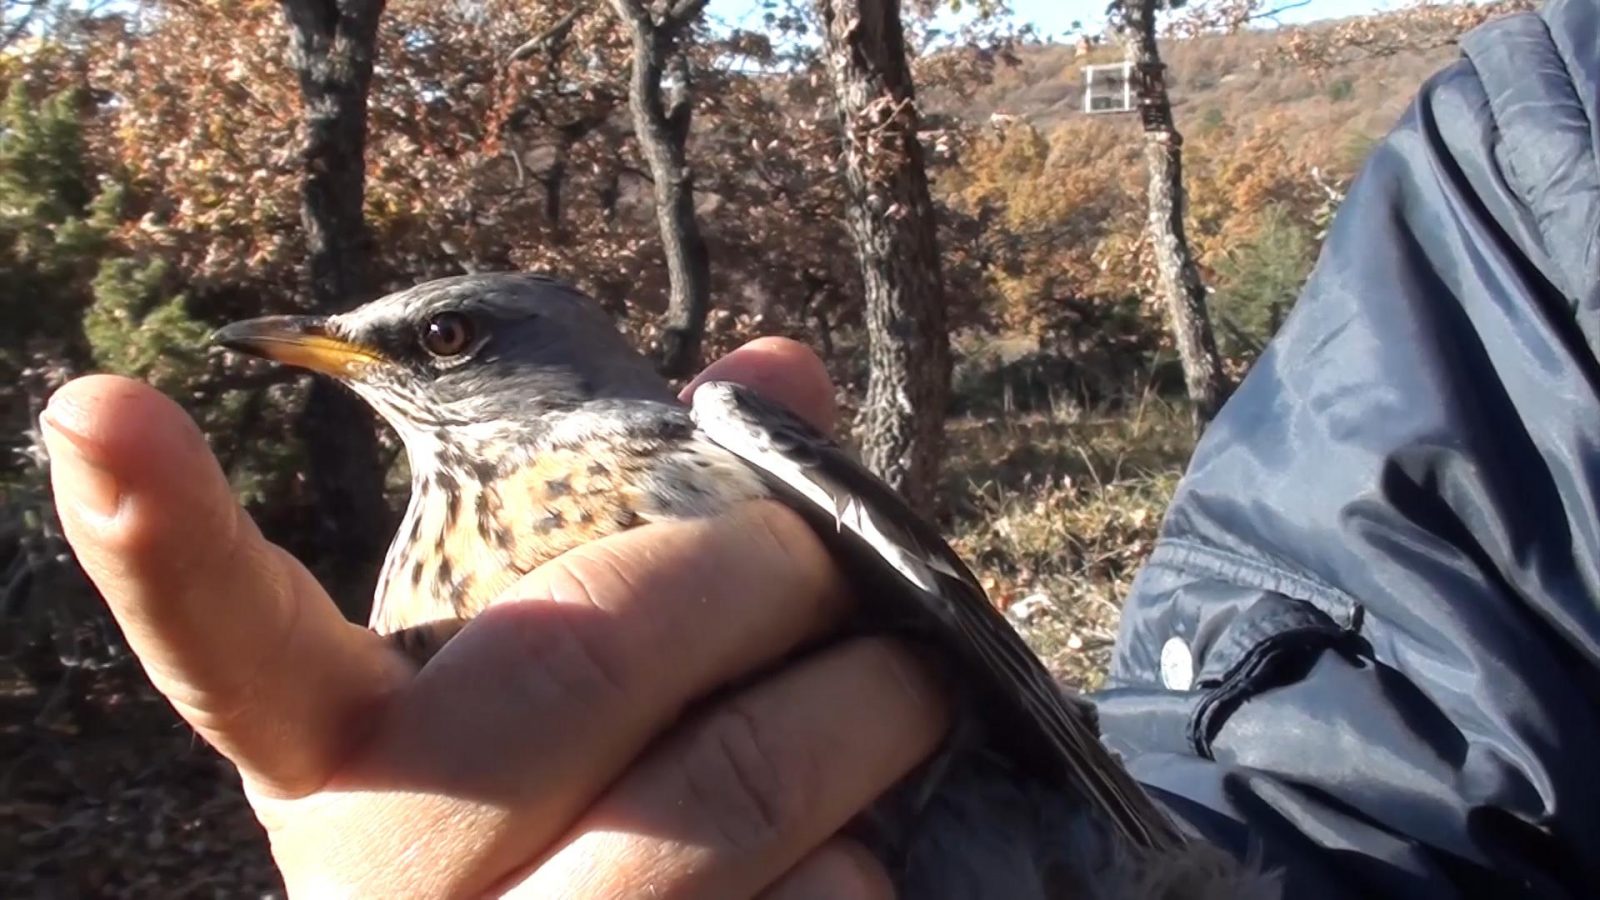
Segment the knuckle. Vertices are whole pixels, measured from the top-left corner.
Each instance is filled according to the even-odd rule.
[[[612,583],[621,579],[621,573],[602,557],[561,558],[548,566],[549,599],[515,605],[527,613],[510,616],[517,622],[515,638],[519,657],[529,665],[514,667],[528,692],[542,695],[547,702],[551,692],[573,703],[587,703],[633,696],[640,680],[639,668],[619,637],[619,630],[608,619],[598,595],[614,590]]]
[[[736,701],[709,718],[693,737],[682,762],[688,790],[712,836],[727,848],[740,852],[780,842],[801,827],[814,805],[819,767],[774,727],[772,720]]]
[[[853,602],[854,591],[838,561],[811,526],[799,514],[775,501],[765,501],[758,504],[756,514],[760,527],[754,530],[759,537],[773,546],[772,552],[760,558],[777,562],[779,566],[775,570],[787,586],[785,594],[800,605],[804,619],[814,627],[826,627],[846,615]]]
[[[780,561],[785,577],[799,576],[819,587],[831,586],[836,575],[834,562],[811,527],[793,510],[776,501],[764,500],[751,504],[748,514],[753,520],[743,532],[760,545],[750,558],[763,561]]]

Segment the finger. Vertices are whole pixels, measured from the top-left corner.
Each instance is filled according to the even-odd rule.
[[[573,896],[563,885],[584,885],[584,896],[731,897],[752,896],[782,877],[933,752],[948,726],[949,709],[932,677],[905,648],[882,639],[860,639],[829,649],[734,697],[673,736],[621,779],[576,825],[573,838],[519,885],[516,893],[527,896]],[[827,872],[805,871],[798,878],[821,878]]]
[[[336,791],[406,794],[407,865],[430,880],[416,895],[476,894],[546,849],[690,703],[837,626],[850,604],[842,577],[812,530],[785,507],[762,501],[711,519],[648,525],[579,547],[539,569],[445,644],[394,702],[371,742],[349,767],[362,773],[360,784],[343,778],[329,786]],[[342,831],[376,847],[395,840],[379,819],[354,813]],[[309,855],[319,848],[292,848]]]
[[[811,853],[760,896],[762,900],[893,900],[895,892],[894,886],[882,863],[858,842],[844,837],[835,837]]]
[[[65,533],[81,564],[102,594],[155,685],[203,736],[237,764],[256,790],[294,794],[316,789],[350,746],[370,707],[409,676],[403,664],[377,636],[346,622],[308,572],[285,552],[266,541],[231,496],[226,479],[193,422],[174,402],[144,384],[112,376],[91,376],[66,384],[52,397],[43,417],[53,486]]]
[[[824,364],[816,354],[803,344],[782,337],[763,337],[751,341],[711,364],[680,395],[686,402],[698,386],[709,381],[731,381],[747,386],[768,399],[781,404],[829,435],[836,426],[837,410],[834,389]]]

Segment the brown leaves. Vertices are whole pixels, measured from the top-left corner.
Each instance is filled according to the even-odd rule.
[[[626,113],[629,42],[615,15],[597,1],[588,7],[496,0],[471,6],[396,0],[385,14],[370,111],[366,208],[376,267],[387,284],[466,269],[523,267],[559,270],[601,296],[638,332],[660,309],[665,286],[646,173]],[[303,245],[298,207],[299,93],[284,59],[288,43],[275,2],[169,2],[155,4],[138,34],[110,27],[89,52],[86,79],[113,96],[93,131],[97,153],[134,185],[121,238],[134,249],[170,260],[186,284],[290,301],[301,283]],[[917,54],[919,101],[879,97],[851,135],[850,150],[885,172],[914,138],[929,154],[955,322],[985,321],[1040,334],[1073,317],[1064,301],[1120,297],[1149,283],[1149,253],[1141,234],[1144,182],[1135,132],[1125,119],[1071,117],[1044,131],[1001,117],[992,129],[952,120],[944,113],[975,87],[1015,76],[1005,61],[1020,50],[1004,27],[993,22],[959,49]],[[843,224],[837,124],[815,59],[751,30],[718,35],[692,31],[696,126],[689,151],[715,273],[715,298],[764,329],[798,333],[814,341],[858,315],[859,283]],[[1188,120],[1191,236],[1205,263],[1251,230],[1260,209],[1280,203],[1307,212],[1327,202],[1309,172],[1347,173],[1326,130],[1311,141],[1274,141],[1275,133],[1307,134],[1319,127],[1302,120],[1241,121],[1205,134]],[[1422,19],[1454,22],[1465,13],[1441,3]],[[910,18],[910,40],[930,40],[926,22]],[[1189,89],[1181,63],[1172,70],[1178,97]],[[882,216],[906,212],[885,201]]]
[[[1315,70],[1325,70],[1339,64],[1452,46],[1467,32],[1487,21],[1517,12],[1533,10],[1538,6],[1533,0],[1488,0],[1482,3],[1463,0],[1415,0],[1411,4],[1396,10],[1376,15],[1342,20],[1334,24],[1296,29],[1281,50],[1282,56],[1298,65]]]
[[[558,271],[597,295],[638,331],[659,311],[665,288],[649,182],[626,112],[630,44],[615,15],[597,1],[581,16],[567,6],[500,0],[470,6],[395,0],[384,15],[369,107],[365,211],[379,287],[469,269],[533,268]],[[132,254],[163,258],[202,302],[219,293],[251,313],[263,303],[285,309],[305,294],[300,196],[301,94],[286,61],[289,43],[277,3],[170,0],[148,7],[138,31],[113,27],[87,50],[86,80],[113,102],[100,106],[92,131],[96,167],[130,183],[119,239]],[[854,317],[857,282],[842,223],[836,126],[818,85],[765,73],[779,62],[769,37],[745,31],[719,37],[696,31],[692,35],[696,127],[690,148],[716,280],[714,296],[765,327],[815,339],[809,328],[829,329]]]
[[[1126,290],[1136,261],[1142,211],[1142,185],[1136,133],[1124,121],[1072,119],[1047,134],[1024,122],[1004,122],[975,139],[962,155],[962,166],[939,183],[949,203],[987,223],[991,286],[999,295],[1002,325],[1037,335],[1051,329],[1063,296]]]
[[[281,238],[297,220],[298,173],[293,152],[300,126],[297,86],[285,62],[286,41],[274,3],[184,3],[162,7],[155,17],[159,24],[145,35],[122,34],[95,59],[96,84],[116,96],[105,149],[135,188],[146,217],[125,235],[135,249],[159,250],[193,278],[204,281],[239,279],[264,271],[270,277],[294,265],[293,244]],[[230,43],[217,42],[217,34],[230,34]]]

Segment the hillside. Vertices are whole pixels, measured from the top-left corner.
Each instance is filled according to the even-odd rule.
[[[1272,113],[1289,113],[1309,126],[1320,128],[1335,124],[1370,136],[1383,132],[1399,113],[1422,81],[1456,56],[1455,50],[1437,50],[1397,55],[1334,66],[1326,72],[1312,73],[1281,59],[1276,52],[1284,32],[1252,31],[1231,35],[1210,35],[1192,39],[1163,41],[1162,54],[1170,69],[1169,84],[1180,127],[1188,130],[1219,113],[1230,123]],[[1019,66],[1000,68],[992,83],[979,88],[968,100],[949,110],[971,121],[997,113],[1019,116],[1044,129],[1086,115],[1082,110],[1083,65],[1120,62],[1120,53],[1113,47],[1096,47],[1085,53],[1066,43],[1023,46]]]

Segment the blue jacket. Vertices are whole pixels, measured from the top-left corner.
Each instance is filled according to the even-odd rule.
[[[1295,311],[1203,439],[1128,603],[1108,691],[1097,698],[1107,739],[1169,808],[1214,840],[1283,870],[1290,897],[1600,896],[1600,186],[1600,12],[1594,0],[1555,0],[1541,12],[1496,21],[1467,36],[1462,59],[1432,78],[1354,183]]]

